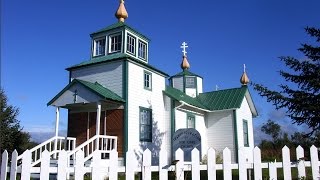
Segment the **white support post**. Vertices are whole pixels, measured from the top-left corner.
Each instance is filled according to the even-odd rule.
[[[96,135],[100,135],[100,126],[101,110],[101,102],[97,102],[97,109],[96,124]],[[95,148],[96,150],[99,149],[99,138],[97,138],[96,141],[96,148]]]
[[[60,108],[58,107],[56,107],[56,117],[55,132],[55,137],[56,137],[54,145],[54,151],[56,151],[58,146],[58,137],[57,139],[58,135],[59,127],[60,111]],[[58,157],[57,156],[57,153],[54,153],[54,158]]]

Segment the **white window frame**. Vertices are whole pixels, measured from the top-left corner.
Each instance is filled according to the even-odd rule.
[[[126,52],[127,52],[133,55],[135,55],[136,51],[136,37],[128,33],[127,32],[127,37]],[[129,50],[133,50],[132,52]],[[133,40],[133,45],[132,43]],[[132,48],[134,49],[131,49]]]
[[[148,90],[152,90],[152,73],[147,71],[144,71],[144,76],[143,78],[144,82],[143,80],[144,86],[144,88]]]
[[[145,60],[147,60],[147,43],[143,41],[139,40],[138,41],[138,58]],[[141,48],[144,47],[143,57],[142,55],[141,57]]]
[[[187,120],[186,127],[189,128],[195,128],[195,115],[191,114],[187,114]],[[193,121],[191,123],[191,125],[189,121]]]
[[[109,46],[109,51],[107,52],[112,53],[121,52],[122,48],[123,41],[123,37],[121,36],[123,36],[121,32],[117,33],[116,33],[109,35],[109,44],[108,42]],[[118,36],[122,37],[121,38],[120,41],[119,40],[117,44],[120,42],[120,47],[121,48],[113,51],[112,50],[112,44],[113,46],[112,38],[115,37]]]
[[[106,54],[106,37],[102,37],[94,39],[94,45],[93,52],[93,56],[102,56]],[[97,45],[98,46],[98,42],[102,40],[104,40],[104,49],[103,53],[99,54],[97,52],[97,47],[98,49]],[[99,44],[100,47],[102,45],[100,44]]]

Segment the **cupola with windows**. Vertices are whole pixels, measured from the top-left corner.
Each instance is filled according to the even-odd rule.
[[[200,76],[189,71],[190,67],[190,65],[187,59],[186,51],[187,45],[187,43],[183,42],[181,47],[183,50],[182,49],[183,54],[181,66],[182,70],[182,72],[170,77],[169,80],[171,86],[182,91],[188,95],[192,97],[196,97],[198,94],[203,92],[203,85],[202,87],[203,78]]]
[[[128,55],[144,62],[148,64],[148,45],[150,40],[145,36],[129,26],[124,22],[128,15],[124,5],[124,1],[120,0],[120,4],[118,9],[115,14],[115,15],[118,20],[118,22],[100,30],[95,32],[90,35],[92,39],[92,56],[91,54],[92,59],[105,56],[115,56],[119,54],[123,54]]]

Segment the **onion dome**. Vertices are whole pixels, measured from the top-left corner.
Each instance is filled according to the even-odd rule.
[[[116,18],[120,21],[118,22],[124,22],[125,19],[128,18],[128,14],[125,8],[124,4],[124,0],[120,0],[120,3],[118,9],[115,14]]]
[[[248,77],[246,73],[246,67],[244,63],[244,68],[243,73],[240,79],[240,81],[242,85],[246,85],[250,82]]]
[[[181,65],[181,67],[184,71],[185,70],[190,68],[190,65],[188,61],[186,56],[184,54],[183,59]]]

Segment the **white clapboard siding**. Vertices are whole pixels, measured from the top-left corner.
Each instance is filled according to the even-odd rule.
[[[168,180],[168,171],[172,171],[174,175],[174,179],[180,180],[184,180],[186,170],[189,175],[191,170],[193,180],[200,180],[200,170],[207,170],[208,180],[216,180],[216,171],[222,169],[224,180],[232,180],[232,169],[239,169],[239,180],[244,180],[248,178],[247,170],[253,168],[254,172],[254,179],[278,179],[277,169],[283,169],[283,175],[284,179],[298,178],[291,175],[291,168],[297,168],[299,178],[308,177],[312,175],[312,179],[319,179],[319,168],[318,149],[314,146],[310,147],[311,161],[305,161],[304,152],[301,146],[296,148],[297,156],[297,161],[290,163],[290,155],[288,147],[285,146],[282,151],[283,162],[261,162],[261,150],[256,146],[253,151],[253,163],[247,161],[244,155],[247,148],[240,148],[238,152],[239,154],[239,162],[236,164],[231,161],[231,149],[225,148],[223,152],[223,164],[216,164],[216,150],[211,148],[207,152],[207,164],[200,164],[199,151],[196,149],[192,150],[192,159],[191,164],[184,162],[184,155],[182,150],[178,149],[175,153],[176,160],[168,164],[167,157],[168,153],[164,150],[159,151],[159,166],[152,166],[152,153],[148,148],[143,152],[142,161],[140,164],[134,151],[128,151],[126,155],[126,166],[118,166],[118,154],[116,150],[111,151],[109,155],[110,159],[101,159],[102,155],[104,151],[98,150],[94,152],[92,161],[89,168],[84,162],[84,155],[83,151],[77,151],[76,156],[75,163],[67,163],[69,157],[64,150],[59,153],[57,165],[50,166],[50,154],[46,149],[41,155],[42,159],[40,167],[31,167],[31,152],[28,150],[23,153],[21,167],[17,167],[17,159],[18,155],[16,151],[12,152],[11,165],[9,169],[9,159],[7,150],[2,154],[1,171],[1,180],[8,180],[7,174],[10,170],[10,179],[16,179],[17,173],[20,174],[22,180],[29,180],[31,175],[38,175],[41,180],[48,180],[50,174],[57,174],[56,179],[67,179],[71,178],[77,180],[83,180],[85,172],[91,174],[93,180],[102,180],[107,178],[111,180],[118,180],[118,173],[125,173],[126,180],[135,180],[135,173],[142,173],[142,180],[149,180],[154,179],[151,172],[159,172],[159,180]],[[262,176],[262,169],[267,169],[269,173],[266,178]],[[306,167],[311,168],[313,174],[306,174]]]

